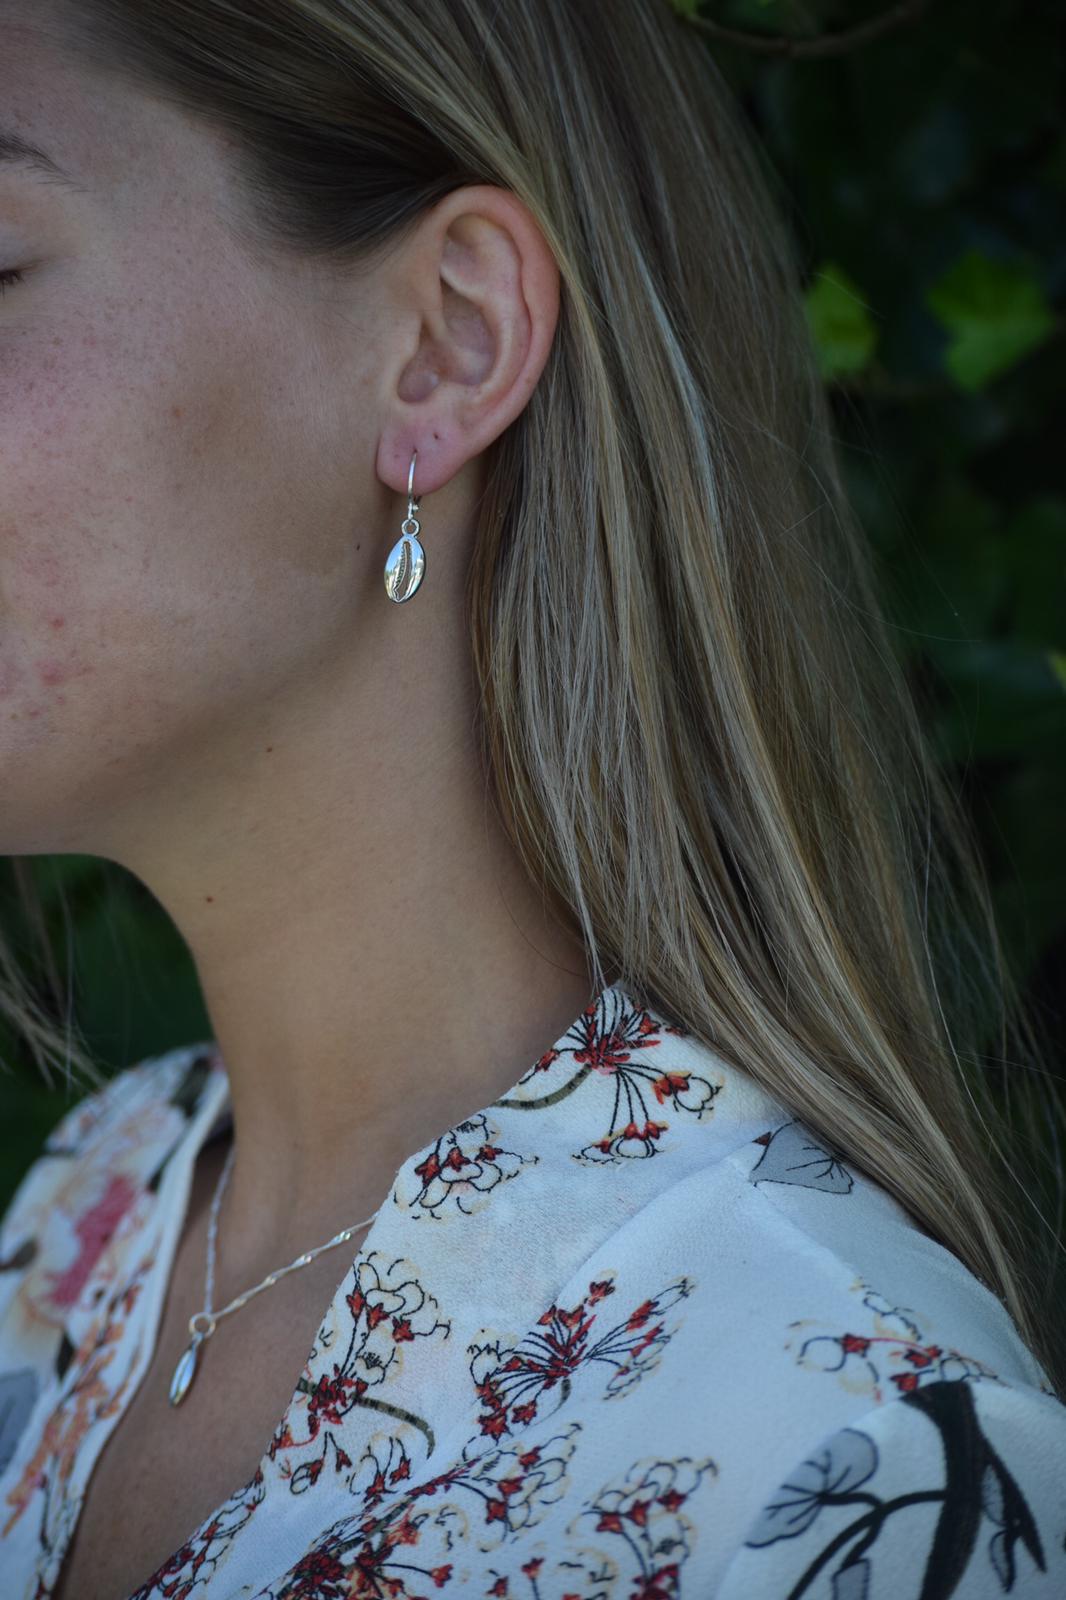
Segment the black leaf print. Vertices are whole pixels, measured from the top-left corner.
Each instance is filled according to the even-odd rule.
[[[834,1574],[832,1582],[832,1600],[867,1600],[869,1589],[871,1565],[867,1559],[861,1558],[847,1563]]]
[[[944,1502],[930,1556],[930,1574],[937,1574],[945,1586],[931,1591],[931,1598],[952,1593],[968,1561],[977,1536],[982,1513],[1000,1526],[989,1542],[989,1557],[1007,1591],[1013,1587],[1015,1574],[1015,1547],[1020,1539],[1038,1569],[1047,1569],[1036,1523],[1023,1492],[981,1429],[969,1383],[961,1381],[936,1383],[903,1395],[901,1402],[922,1410],[941,1431],[946,1467]]]
[[[818,1515],[823,1505],[837,1503],[871,1476],[877,1467],[877,1451],[871,1439],[859,1430],[844,1428],[834,1435],[827,1445],[802,1463],[779,1488],[761,1512],[746,1540],[749,1546],[762,1546],[783,1538],[794,1537],[806,1530]]]
[[[815,1141],[811,1133],[799,1122],[794,1120],[784,1124],[753,1142],[765,1144],[763,1154],[749,1173],[749,1182],[767,1181],[792,1184],[834,1193],[849,1193],[855,1181],[843,1163]]]
[[[843,1552],[847,1552],[832,1574],[833,1600],[863,1600],[868,1592],[879,1533],[890,1516],[921,1503],[938,1503],[940,1508],[930,1546],[916,1570],[922,1570],[920,1600],[944,1600],[957,1596],[977,1545],[983,1516],[997,1526],[987,1546],[989,1559],[1005,1592],[1013,1590],[1018,1573],[1016,1550],[1020,1543],[1040,1572],[1048,1570],[1032,1510],[1017,1482],[983,1431],[975,1408],[973,1386],[965,1380],[945,1380],[911,1391],[895,1402],[921,1411],[940,1432],[945,1483],[889,1496],[876,1493],[872,1481],[881,1462],[875,1441],[859,1428],[843,1427],[790,1474],[760,1511],[744,1541],[754,1549],[804,1534],[827,1507],[856,1506],[856,1516],[826,1539],[788,1592],[787,1600],[802,1600],[822,1569]],[[934,1456],[922,1451],[915,1458],[919,1464]]]

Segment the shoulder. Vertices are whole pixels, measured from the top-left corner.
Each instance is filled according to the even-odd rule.
[[[618,1365],[603,1394],[625,1402],[608,1416],[595,1407],[597,1439],[618,1460],[640,1447],[667,1462],[696,1464],[703,1476],[687,1510],[698,1533],[691,1562],[719,1600],[755,1595],[781,1600],[896,1600],[1003,1593],[997,1570],[1056,1574],[1032,1593],[1048,1600],[1066,1593],[1066,1412],[999,1299],[878,1184],[825,1149],[800,1121],[769,1099],[756,1102],[736,1141],[662,1188],[600,1244],[560,1290],[560,1305],[589,1324],[589,1354]],[[958,1590],[943,1577],[923,1588],[922,1572],[947,1572],[962,1560],[989,1569]]]
[[[833,1596],[833,1600],[933,1600],[934,1596],[1066,1595],[1066,1410],[999,1299],[951,1253],[923,1232],[905,1209],[879,1185],[826,1152],[799,1120],[777,1124],[758,1152],[741,1147],[729,1156],[738,1184],[738,1216],[765,1265],[776,1269],[782,1330],[794,1380],[778,1446],[753,1459],[754,1515],[730,1559],[717,1600],[738,1600],[741,1594]]]
[[[842,1427],[818,1433],[764,1497],[727,1564],[715,1600],[736,1600],[753,1595],[869,1600],[926,1600],[951,1596],[995,1600],[1004,1594],[1054,1600],[1066,1593],[1066,1406],[1030,1387],[941,1379],[867,1410]]]
[[[759,1139],[734,1149],[727,1159],[737,1186],[738,1217],[763,1249],[787,1258],[791,1268],[781,1279],[783,1293],[802,1293],[803,1282],[818,1286],[827,1306],[834,1302],[853,1310],[885,1353],[895,1346],[906,1353],[903,1368],[882,1371],[882,1386],[888,1395],[910,1393],[931,1370],[939,1378],[973,1377],[982,1369],[1051,1394],[1050,1379],[1020,1336],[1002,1301],[955,1255],[926,1233],[899,1201],[863,1171],[824,1148],[803,1122],[784,1113]],[[840,1351],[878,1363],[877,1351],[859,1335]],[[872,1388],[870,1399],[881,1400],[882,1393]]]
[[[809,1393],[810,1419],[818,1419],[827,1388],[864,1405],[878,1405],[936,1379],[986,1376],[1053,1394],[1049,1378],[1022,1338],[1002,1302],[962,1261],[923,1231],[914,1217],[874,1179],[826,1148],[806,1126],[770,1097],[749,1092],[744,1114],[727,1124],[731,1138],[698,1162],[689,1157],[677,1180],[656,1192],[603,1241],[589,1264],[615,1260],[624,1274],[643,1274],[670,1261],[691,1283],[695,1303],[707,1302],[706,1322],[699,1337],[721,1363],[752,1372],[757,1350],[764,1349],[767,1373],[779,1373],[795,1401]],[[821,1386],[800,1375],[818,1373],[828,1379]]]

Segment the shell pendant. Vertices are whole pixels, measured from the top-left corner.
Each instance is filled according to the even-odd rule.
[[[196,1374],[199,1356],[199,1346],[203,1343],[204,1335],[197,1332],[177,1363],[171,1381],[169,1393],[170,1404],[176,1407],[182,1402],[189,1390]]]
[[[393,547],[386,562],[384,578],[386,591],[392,600],[402,602],[410,598],[420,585],[425,569],[425,552],[418,538],[419,524],[414,518],[408,518],[403,525],[401,536]]]

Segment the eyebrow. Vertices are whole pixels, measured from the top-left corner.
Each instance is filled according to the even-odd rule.
[[[63,169],[45,152],[27,141],[21,135],[0,128],[0,168],[4,165],[18,166],[41,175],[50,181],[79,193],[87,193],[86,188]]]

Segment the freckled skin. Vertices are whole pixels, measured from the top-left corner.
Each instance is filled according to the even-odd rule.
[[[81,677],[91,675],[94,669],[91,664],[70,662],[59,660],[48,660],[38,663],[38,673],[42,684],[52,686],[61,685],[73,677]]]
[[[265,266],[242,251],[225,224],[231,189],[225,141],[170,108],[131,92],[101,96],[94,81],[18,22],[25,9],[0,1],[0,99],[5,121],[25,130],[89,180],[92,195],[78,196],[0,171],[0,269],[33,263],[22,284],[0,296],[0,717],[5,798],[0,853],[74,847],[112,853],[120,783],[161,792],[191,747],[202,761],[213,741],[222,749],[252,730],[257,706],[286,692],[309,692],[318,675],[355,670],[359,610],[378,600],[379,562],[360,555],[352,533],[365,521],[378,529],[382,564],[399,498],[366,469],[373,387],[375,300],[370,286],[352,303],[290,263]],[[76,786],[84,807],[74,828],[58,797]],[[32,752],[25,792],[9,777]]]

